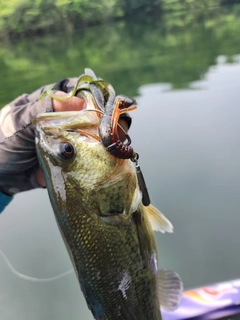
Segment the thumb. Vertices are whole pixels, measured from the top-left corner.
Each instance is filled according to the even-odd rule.
[[[75,96],[72,97],[72,98],[65,100],[61,100],[53,99],[52,106],[53,104],[53,109],[55,112],[72,111],[77,111],[85,109],[85,100]],[[56,94],[61,95],[67,94],[65,92],[61,91],[57,91]]]

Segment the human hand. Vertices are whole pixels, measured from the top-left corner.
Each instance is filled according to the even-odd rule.
[[[8,195],[13,195],[19,192],[46,186],[45,179],[42,171],[39,166],[35,145],[35,135],[34,130],[31,125],[33,118],[38,114],[44,112],[58,112],[83,110],[85,107],[85,101],[77,96],[67,100],[52,100],[48,95],[39,103],[38,98],[44,90],[44,87],[29,95],[24,94],[0,110],[0,191]],[[118,121],[121,126],[127,133],[130,123],[123,118]],[[64,87],[64,82],[60,82],[60,89],[65,89],[55,92],[59,95],[67,92],[66,84]],[[119,139],[125,141],[125,133],[119,128]]]
[[[0,194],[13,195],[19,192],[45,186],[43,175],[39,167],[35,144],[35,133],[31,124],[34,117],[40,113],[56,111],[56,112],[81,110],[84,109],[85,101],[77,97],[72,97],[71,99],[62,101],[54,100],[47,96],[40,102],[37,100],[45,89],[44,87],[31,94],[23,94],[0,110]],[[65,94],[65,91],[60,90],[58,94]]]

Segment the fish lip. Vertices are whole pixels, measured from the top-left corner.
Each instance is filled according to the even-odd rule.
[[[35,138],[36,144],[40,143],[42,145],[42,149],[46,151],[49,155],[54,156],[56,155],[56,150],[50,146],[52,139],[54,143],[54,139],[61,138],[64,134],[64,132],[75,133],[79,135],[84,136],[92,140],[93,139],[97,142],[101,141],[97,133],[96,125],[98,125],[99,121],[93,112],[89,113],[89,109],[85,109],[77,111],[52,112],[46,113],[41,113],[36,116],[32,121],[32,125],[35,131]]]
[[[34,117],[34,118],[32,121],[32,126],[38,130],[38,126],[41,121],[49,122],[54,121],[62,121],[61,124],[68,122],[80,115],[80,113],[87,111],[84,108],[83,110],[77,111],[73,111],[55,112],[50,112],[40,113]],[[44,125],[40,126],[42,128],[43,126]],[[64,120],[65,118],[65,122]]]
[[[41,113],[35,116],[32,121],[32,125],[34,129],[39,130],[44,127],[63,127],[63,129],[67,129],[78,128],[83,124],[90,126],[99,126],[99,113],[102,114],[102,112],[94,108],[87,108],[82,110],[74,111],[52,112]],[[83,118],[86,115],[90,117]],[[82,117],[84,120],[85,121],[81,121]],[[79,122],[76,120],[80,120]],[[94,116],[91,115],[96,115]]]

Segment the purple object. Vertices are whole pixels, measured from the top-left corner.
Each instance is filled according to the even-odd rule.
[[[173,312],[168,312],[162,309],[162,316],[163,320],[174,320],[197,319],[201,320],[220,319],[226,316],[236,314],[240,312],[240,279],[236,279],[228,282],[224,282],[195,289],[184,292],[179,308]],[[240,314],[239,317],[240,320]]]

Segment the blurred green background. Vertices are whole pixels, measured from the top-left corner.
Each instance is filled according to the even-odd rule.
[[[97,74],[111,82],[116,87],[117,91],[130,95],[136,95],[140,85],[149,83],[162,82],[170,82],[174,88],[185,88],[191,81],[202,79],[210,66],[215,65],[217,56],[225,55],[229,62],[233,61],[233,55],[240,52],[240,6],[236,3],[230,6],[222,5],[228,1],[213,0],[209,1],[187,0],[178,1],[172,0],[161,1],[143,0],[99,1],[73,0],[38,0],[32,1],[14,0],[14,6],[13,1],[1,0],[0,5],[0,59],[1,85],[0,90],[1,106],[23,92],[29,92],[48,82],[54,82],[64,77],[80,75],[86,66],[93,68]]]
[[[240,89],[240,1],[156,0],[89,1],[85,0],[0,0],[0,108],[23,93],[32,91],[43,85],[54,82],[66,77],[79,76],[86,66],[92,68],[98,76],[109,81],[117,92],[136,97],[139,108],[132,113],[133,123],[130,133],[134,149],[140,154],[140,162],[153,202],[173,223],[175,230],[173,234],[157,235],[160,267],[172,269],[180,274],[186,289],[211,283],[240,278],[239,231],[240,150],[239,146],[240,130]],[[0,216],[0,248],[17,271],[35,278],[50,278],[71,269],[72,267],[56,225],[46,190],[34,190],[16,196],[14,200]],[[58,280],[47,283],[31,282],[15,276],[2,253],[0,259],[0,318],[4,320],[81,319],[88,320],[92,318],[80,291],[76,277],[73,273]]]

